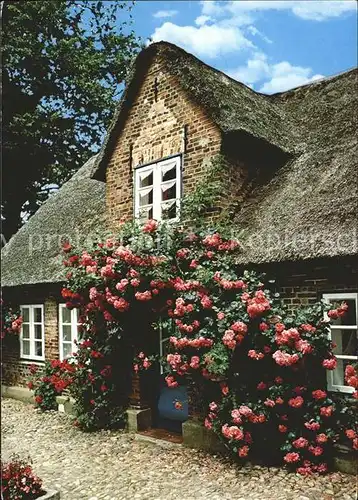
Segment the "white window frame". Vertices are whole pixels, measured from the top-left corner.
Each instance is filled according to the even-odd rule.
[[[135,217],[139,219],[140,213],[140,209],[144,208],[147,206],[153,206],[153,219],[158,221],[162,220],[161,215],[162,214],[161,205],[166,202],[161,202],[161,186],[167,183],[173,182],[173,180],[161,182],[161,171],[162,167],[175,162],[176,174],[175,180],[176,184],[176,196],[175,201],[177,209],[176,212],[178,217],[171,219],[164,219],[168,222],[174,222],[179,220],[180,201],[182,190],[181,181],[182,183],[181,174],[182,157],[180,155],[136,168],[134,174],[134,189]],[[140,207],[139,203],[140,199],[140,191],[139,187],[140,183],[140,173],[153,171],[153,204]]]
[[[168,342],[170,337],[169,336],[164,338],[163,337],[163,332],[161,324],[159,326],[159,352],[160,360],[162,360],[164,353],[164,343]],[[160,364],[160,375],[163,375],[164,373],[164,368],[162,364]]]
[[[333,301],[355,300],[356,316],[356,325],[330,325],[330,338],[332,338],[331,333],[332,330],[352,330],[356,329],[358,333],[358,293],[352,292],[347,293],[325,293],[321,296],[324,300],[330,303]],[[337,392],[350,393],[354,393],[354,388],[347,385],[338,385],[333,383],[333,374],[334,370],[327,372],[327,386],[328,390]],[[356,361],[358,360],[358,356],[348,355],[343,355],[335,354],[336,359],[342,359]],[[325,313],[326,320],[329,320],[327,313]]]
[[[20,306],[21,314],[23,317],[23,309],[29,309],[29,322],[23,322],[21,326],[20,337],[20,358],[24,359],[44,361],[45,359],[45,346],[44,323],[44,306],[41,304],[25,304]],[[34,322],[34,309],[36,308],[41,309],[41,322]],[[35,342],[42,342],[42,356],[35,355]],[[29,338],[23,339],[23,324],[29,324]],[[29,341],[30,349],[30,354],[24,354],[23,349],[23,341]],[[35,339],[35,325],[41,325],[41,339]]]
[[[64,344],[71,344],[71,353],[76,352],[78,347],[74,340],[78,340],[78,327],[80,324],[78,320],[79,318],[78,311],[77,307],[70,310],[71,314],[71,323],[63,322],[63,318],[62,313],[63,309],[68,309],[64,303],[60,303],[59,306],[59,342],[60,360],[62,361],[70,356],[64,357]],[[63,328],[64,325],[71,325],[71,341],[64,341]]]

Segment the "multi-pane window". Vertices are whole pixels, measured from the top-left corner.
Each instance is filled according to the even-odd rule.
[[[348,364],[355,363],[358,359],[358,293],[333,293],[331,294],[324,294],[323,298],[330,303],[335,304],[345,301],[348,306],[348,310],[345,315],[335,320],[331,320],[331,337],[332,341],[336,346],[334,349],[334,353],[337,359],[337,366],[335,370],[328,372],[328,389],[341,392],[353,392],[354,388],[345,385],[344,376],[345,369]]]
[[[138,168],[135,172],[135,215],[141,222],[149,219],[162,220],[176,220],[179,215],[179,205],[181,194],[181,158],[178,156],[173,158],[149,165]]]
[[[20,354],[21,358],[37,360],[45,360],[44,349],[44,312],[43,305],[23,305],[21,308],[21,313],[23,320],[20,335]]]
[[[65,304],[59,304],[59,333],[60,355],[60,359],[63,360],[70,356],[74,352],[77,350],[77,346],[75,342],[78,338],[78,329],[79,325],[78,318],[78,310],[75,308],[71,310],[67,308]]]

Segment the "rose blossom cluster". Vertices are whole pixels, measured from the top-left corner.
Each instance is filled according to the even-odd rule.
[[[166,381],[168,387],[170,388],[174,388],[178,386],[178,383],[173,376],[169,375],[165,377],[165,381]]]
[[[251,319],[262,315],[271,308],[270,303],[265,294],[262,290],[255,291],[254,298],[247,298],[247,311]]]
[[[185,292],[190,291],[197,290],[201,288],[201,285],[199,281],[195,280],[184,280],[180,277],[175,277],[177,278],[170,279],[168,283],[175,291]]]
[[[152,364],[151,360],[141,351],[134,360],[133,368],[136,373],[140,371],[146,370],[150,368]],[[103,375],[102,371],[101,374]]]
[[[354,450],[358,450],[358,436],[357,432],[352,429],[347,429],[345,432],[346,435],[348,439],[352,440],[352,446]]]
[[[237,290],[246,289],[247,287],[246,283],[242,280],[241,279],[237,280],[231,280],[224,278],[221,277],[221,273],[217,270],[214,274],[213,279],[217,284],[225,290]]]
[[[357,368],[352,365],[347,365],[345,369],[345,380],[347,384],[348,385],[354,388],[355,390],[352,395],[353,398],[358,399],[358,372]]]
[[[218,406],[214,401],[209,404],[209,412],[207,416],[204,421],[204,424],[206,428],[210,430],[213,426],[213,421],[217,418],[217,414]]]
[[[296,364],[299,360],[300,359],[298,354],[291,354],[284,352],[280,350],[278,350],[273,353],[272,357],[276,363],[280,366],[290,366]]]
[[[295,349],[303,354],[309,354],[313,352],[313,348],[311,344],[306,340],[302,339],[299,332],[297,328],[285,329],[285,325],[281,323],[277,323],[275,326],[275,341],[277,345],[281,346],[285,345],[290,347],[294,347]]]
[[[214,344],[213,340],[200,336],[200,337],[192,339],[188,339],[187,337],[178,338],[172,335],[169,339],[170,343],[176,348],[181,349],[188,347],[191,347],[197,349],[201,348],[210,347]]]
[[[241,321],[237,321],[232,324],[228,330],[226,330],[222,338],[223,344],[227,346],[229,349],[234,350],[238,344],[240,344],[248,330],[247,325]]]
[[[348,309],[348,307],[347,303],[343,302],[338,308],[329,310],[327,314],[329,318],[334,320],[345,315]]]
[[[239,246],[239,242],[235,240],[229,240],[225,241],[220,237],[219,233],[213,233],[215,234],[205,236],[202,241],[203,245],[210,248],[219,250],[220,251],[235,251]]]

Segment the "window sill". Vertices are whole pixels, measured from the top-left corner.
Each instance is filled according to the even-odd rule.
[[[41,366],[45,364],[45,360],[32,359],[26,358],[20,358],[19,362],[26,365],[35,364]]]

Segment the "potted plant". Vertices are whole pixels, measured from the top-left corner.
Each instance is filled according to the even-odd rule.
[[[47,500],[59,500],[60,496],[59,492],[53,491],[45,491],[42,486],[42,481],[33,471],[30,459],[26,460],[22,459],[16,455],[13,455],[8,463],[1,461],[1,496],[2,500],[32,500],[36,499]]]

